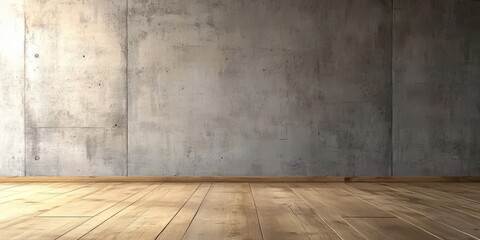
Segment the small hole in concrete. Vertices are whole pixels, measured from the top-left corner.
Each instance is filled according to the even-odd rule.
[[[35,160],[37,161],[41,159],[40,158],[39,156],[35,156]]]
[[[39,54],[35,54],[35,58],[39,58]]]
[[[220,158],[223,159],[223,157]]]
[[[101,86],[101,84],[98,84],[98,86]]]
[[[117,124],[113,125],[116,127],[117,127]]]
[[[85,58],[85,55],[83,55],[83,58]]]

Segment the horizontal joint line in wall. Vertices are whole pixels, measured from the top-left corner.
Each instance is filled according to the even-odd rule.
[[[42,128],[49,129],[73,129],[77,128],[82,129],[99,129],[110,128],[108,127],[29,127],[31,128],[35,128],[44,129]]]

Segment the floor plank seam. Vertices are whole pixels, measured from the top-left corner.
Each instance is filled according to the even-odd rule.
[[[390,200],[385,200],[389,202],[390,202],[394,205],[399,206],[397,207],[403,208],[421,215],[431,220],[462,233],[475,238],[479,239],[467,233],[451,226],[437,220],[423,213],[416,210],[410,208],[402,204],[398,204]],[[437,238],[441,238],[430,232],[421,227],[417,226],[404,218],[398,215],[395,210],[391,210],[395,213],[390,213],[405,222],[415,227],[420,229],[425,232]],[[351,193],[351,195],[363,201],[375,206],[377,206],[358,196],[354,193],[350,191],[347,191]],[[345,186],[347,186],[356,190],[357,191],[362,191],[364,190],[358,189],[348,184]],[[377,207],[385,211],[390,212],[392,212],[385,209],[381,207]],[[371,194],[372,193],[364,192],[367,194]]]
[[[249,182],[237,183],[223,182],[178,183],[168,182],[160,183],[146,182],[141,183],[48,183],[15,185],[13,190],[22,195],[8,195],[0,205],[0,237],[7,239],[108,239],[112,238],[129,239],[180,239],[184,240],[199,239],[297,239],[336,239],[340,240],[375,239],[415,239],[436,240],[441,239],[480,240],[480,204],[463,197],[480,200],[480,191],[466,183],[343,183]],[[13,185],[0,183],[0,194],[11,194],[1,189]]]
[[[194,195],[197,190],[199,189],[202,184],[201,182],[194,191],[193,191],[189,197],[182,205],[174,215],[168,222],[164,227],[157,235],[155,238],[156,239],[160,236],[172,221],[178,214],[188,202]]]
[[[210,184],[209,188],[207,192],[203,198],[202,201],[199,206],[197,210],[192,218],[192,219],[189,224],[181,238],[183,240],[185,238],[186,234],[190,228],[191,225],[201,208],[202,207],[205,200],[210,192],[211,188],[213,187],[214,183],[210,182]]]
[[[254,196],[253,191],[251,187],[251,182],[247,183],[249,184],[249,188],[251,196],[252,196],[252,200],[255,208],[255,212],[257,217],[257,222],[258,220],[260,232],[262,239],[265,239],[264,236],[263,230],[261,225],[260,222],[257,206]]]
[[[86,188],[89,186],[91,186],[91,184],[87,184],[87,186],[83,186],[79,188],[63,193],[51,198],[45,200],[49,200],[54,199],[58,197],[62,197],[65,195],[70,193],[81,189]],[[88,196],[106,188],[107,187],[105,187],[96,191],[87,193],[75,199],[72,199],[62,204],[64,205],[72,202],[78,199]],[[36,214],[35,217],[48,217],[46,216],[39,216],[47,212],[62,206],[63,205],[59,205],[40,213]]]
[[[288,188],[296,195],[301,199],[303,199],[308,205],[314,209],[315,215],[317,215],[332,231],[341,239],[343,239],[337,231],[335,231],[331,225],[327,223],[327,221],[315,211],[315,208],[310,201],[309,201],[300,194],[293,189],[288,183],[285,183]],[[323,204],[322,204],[325,208],[328,211],[332,213],[332,214],[341,218],[339,215],[331,211],[328,207]],[[365,237],[365,239],[367,239],[362,233],[355,229],[359,234]],[[343,222],[347,223],[346,221]]]
[[[417,196],[422,199],[423,198],[427,198],[431,201],[434,201],[437,205],[438,203],[438,207],[446,208],[456,212],[468,215],[475,218],[480,219],[480,217],[476,215],[474,215],[470,212],[464,211],[450,206],[445,202],[436,200],[439,198],[441,199],[440,197],[436,198],[431,197],[425,194],[426,193],[421,193],[404,188],[401,187],[398,189],[387,184],[386,187],[397,192],[402,192],[401,190],[405,191],[416,196]]]
[[[26,192],[11,192],[14,194],[9,194],[5,196],[1,197],[0,198],[0,204],[5,203],[10,201],[12,200],[3,201],[7,198],[8,199],[10,197],[15,197],[17,195],[26,194],[25,197],[30,195],[25,193],[28,193]],[[40,186],[42,185],[32,188],[34,189],[30,189],[29,193],[32,192],[33,192],[32,194],[38,193],[38,189],[45,188],[48,186],[53,185],[58,185],[56,184],[49,184],[46,186]],[[9,192],[8,190],[7,192]],[[13,200],[15,200],[14,198]]]
[[[81,187],[74,189],[71,190],[63,193],[57,194],[57,195],[50,198],[48,198],[41,201],[44,201],[51,200],[57,198],[75,191],[86,187],[87,186],[81,186]],[[40,213],[34,216],[35,217],[40,217],[38,216],[44,213]],[[51,210],[50,208],[49,210]]]
[[[149,210],[147,209],[146,209],[139,214],[128,224],[127,224],[123,230],[127,229],[130,225],[131,225],[139,218]],[[173,186],[169,186],[171,187],[165,192],[160,199],[164,198],[172,189]],[[110,217],[107,219],[111,219],[114,216],[126,209],[125,207],[124,209],[123,209]],[[146,193],[145,197],[149,195],[151,192],[147,194]],[[82,238],[87,235],[89,233],[85,234]],[[96,228],[102,224],[98,224]],[[166,185],[165,184],[165,183],[161,185],[158,186]],[[118,233],[122,233],[124,231],[122,231]],[[129,206],[134,204],[133,203],[129,205]],[[134,201],[137,202],[139,201]],[[94,230],[93,228],[92,231]],[[89,232],[91,232],[90,230]],[[142,198],[143,200],[143,197]]]
[[[94,230],[99,226],[106,222],[119,213],[125,209],[129,207],[135,203],[139,201],[145,197],[156,189],[160,186],[164,184],[163,183],[155,187],[150,191],[143,196],[137,200],[129,204],[122,209],[117,212],[98,224],[93,228],[91,229],[81,236],[76,239],[80,239],[87,235]],[[67,234],[71,231],[75,229],[83,224],[89,220],[86,221],[72,228],[68,231],[67,231],[60,236],[55,239],[58,239]],[[122,202],[120,202],[116,204],[120,204]],[[107,209],[103,211],[101,212],[103,212],[107,210]]]
[[[353,229],[361,234],[365,239],[365,240],[369,240],[367,236],[354,226],[350,223],[347,221],[343,221]]]

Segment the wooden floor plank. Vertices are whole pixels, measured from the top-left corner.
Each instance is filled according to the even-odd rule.
[[[444,239],[470,240],[477,239],[472,236],[442,223],[434,220],[420,213],[401,206],[396,204],[396,202],[387,200],[387,198],[383,196],[374,195],[351,186],[344,184],[338,184],[337,186],[349,192],[353,195],[365,201],[380,207],[385,210],[403,220],[422,229],[435,235],[436,236],[440,236]]]
[[[174,184],[162,184],[149,193],[145,197],[124,209],[90,231],[80,239],[113,239],[138,217],[145,212],[148,208],[147,204],[154,205],[156,200],[157,201],[162,198],[170,191]]]
[[[469,185],[471,184],[463,183],[465,184],[447,183],[443,184],[433,183],[420,183],[413,185],[416,186],[422,187],[426,188],[451,194],[455,195],[455,196],[479,203],[480,203],[480,193],[479,195],[480,188],[473,188]]]
[[[252,190],[256,205],[259,219],[262,229],[264,239],[270,239],[274,240],[279,239],[339,239],[341,238],[316,214],[314,210],[307,202],[297,195],[284,183],[251,183]]]
[[[480,239],[480,203],[477,197],[480,193],[479,184],[475,183],[286,183],[240,183],[202,183],[198,182],[180,183],[141,183],[30,183],[0,184],[0,226],[0,239],[162,239],[271,239],[275,240],[292,239],[452,239],[466,240]]]
[[[77,183],[63,183],[54,187],[51,187],[41,191],[41,193],[52,194],[61,194],[72,191],[72,190],[77,189],[84,187],[89,184]]]
[[[183,239],[199,240],[203,239],[207,240],[212,239],[252,239],[250,240],[262,239],[261,233],[250,188],[248,183],[214,183],[204,200],[195,218],[188,229]]]
[[[46,184],[37,183],[33,184],[27,184],[23,186],[18,186],[10,188],[5,191],[0,192],[0,204],[8,202],[14,200],[26,197],[40,192],[47,191],[50,189],[63,185],[63,183],[48,183]]]
[[[83,187],[66,193],[57,195],[51,198],[45,199],[37,202],[35,198],[38,194],[30,195],[31,199],[23,201],[11,201],[6,203],[0,204],[0,229],[4,227],[5,225],[14,224],[33,218],[42,213],[66,204],[70,202],[103,189],[112,184],[105,184],[87,184]],[[42,197],[42,193],[38,193]]]
[[[326,207],[321,200],[321,196],[314,190],[312,184],[300,184],[288,183],[289,186],[295,193],[303,198],[313,206],[316,213],[319,216],[324,220],[326,224],[332,228],[343,240],[352,240],[367,239],[363,235],[356,230],[339,216]]]
[[[370,240],[383,240],[387,239],[396,240],[415,239],[430,240],[437,240],[440,239],[420,229],[397,218],[349,218],[345,220],[363,234]]]
[[[127,198],[146,187],[144,183],[126,183],[124,184],[115,184],[108,187],[99,192],[85,196],[69,203],[58,207],[47,212],[41,214],[40,217],[81,217],[94,216],[106,209]]]
[[[369,217],[373,218],[390,217],[394,217],[394,216],[380,209],[357,198],[353,197],[347,192],[340,189],[335,185],[331,183],[317,184],[313,183],[313,184],[304,183],[300,184],[291,183],[290,186],[294,186],[298,190],[302,189],[307,190],[314,191],[316,196],[315,200],[319,202],[335,213],[341,217]]]
[[[181,208],[199,186],[199,183],[165,183],[150,193],[145,197],[126,208],[94,229],[81,239],[155,239],[158,235]]]
[[[440,191],[434,189],[402,183],[397,183],[393,184],[385,184],[386,186],[390,186],[395,188],[402,189],[409,191],[418,195],[422,197],[428,198],[428,200],[435,201],[440,205],[475,217],[480,219],[480,204],[477,204],[469,200],[459,197],[454,194],[449,193]]]
[[[17,202],[18,203],[23,201],[27,201],[31,203],[40,202],[50,198],[52,198],[60,195],[66,193],[82,188],[86,186],[86,184],[77,184],[61,183],[61,184],[50,186],[43,188],[37,189],[31,194],[20,196],[16,196],[16,197],[13,201]],[[9,202],[3,202],[5,203],[1,203],[1,204],[5,204]]]
[[[30,239],[55,239],[61,235],[64,232],[81,223],[85,221],[85,218],[51,218],[47,219],[35,218],[30,218],[32,219],[25,220],[1,229],[0,231],[0,235],[2,239],[17,239],[21,240]]]
[[[0,183],[0,192],[3,191],[9,191],[7,190],[24,184],[18,183]]]
[[[430,218],[478,238],[480,237],[480,220],[471,216],[445,207],[440,205],[434,201],[419,197],[418,195],[407,191],[403,191],[400,189],[395,190],[379,184],[364,184],[360,183],[358,184],[349,184],[352,186],[370,193],[383,196],[387,199],[411,210],[422,214]]]
[[[436,208],[442,209],[455,212],[455,214],[465,214],[473,217],[477,219],[477,221],[480,220],[480,206],[470,201],[462,199],[450,194],[444,194],[436,192],[432,192],[431,190],[420,187],[411,186],[411,185],[402,183],[398,183],[394,184],[385,183],[381,184],[388,187],[396,191],[409,196],[413,196],[417,197],[422,201],[426,201],[432,206]]]
[[[8,196],[8,193],[16,192],[16,193],[29,191],[37,188],[51,185],[53,183],[26,183],[22,184],[13,184],[15,185],[10,184],[5,188],[0,191],[0,197],[7,196]]]
[[[89,219],[76,227],[71,229],[57,239],[65,239],[63,240],[72,239],[77,239],[85,235],[121,211],[130,206],[144,197],[162,184],[163,183],[157,183],[155,184],[145,184],[145,188],[144,188],[135,194],[128,198],[116,204],[95,216]]]
[[[157,238],[157,240],[163,240],[182,239],[198,211],[207,194],[211,187],[212,183],[203,183],[196,191],[183,207],[167,226],[161,233]]]
[[[177,184],[161,199],[157,201],[155,205],[151,207],[140,216],[118,235],[116,239],[155,239],[175,216],[198,188],[200,184],[198,183],[188,183],[184,184]]]

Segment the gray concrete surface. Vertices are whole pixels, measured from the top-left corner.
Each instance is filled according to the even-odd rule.
[[[471,0],[325,0],[199,0],[194,2],[186,0],[25,0],[25,7],[14,0],[0,1],[0,175],[316,175],[480,175],[480,26],[480,2]]]
[[[185,0],[147,1],[130,0],[129,41],[129,173],[133,175],[384,175],[389,173],[390,153],[390,64],[389,1],[318,1],[314,0],[290,1],[267,0],[257,1],[219,0],[197,1],[195,5]]]
[[[480,1],[436,0],[417,1],[413,0],[395,1],[394,50],[394,65],[393,137],[394,175],[480,175]]]
[[[15,176],[24,174],[24,150],[25,144],[24,139],[24,99],[23,97],[24,83],[24,10],[23,1],[9,0],[2,0],[0,4],[0,175]]]
[[[126,92],[126,2],[114,0],[67,0],[63,1],[29,0],[26,6],[26,105],[26,175],[126,175],[126,139],[127,135]]]

